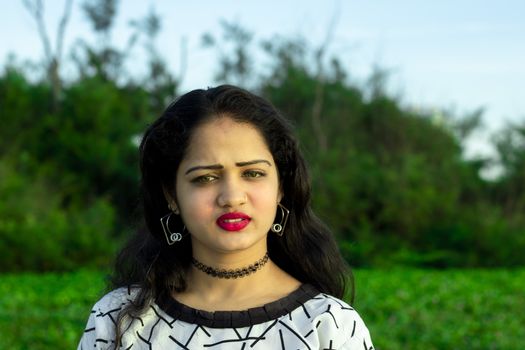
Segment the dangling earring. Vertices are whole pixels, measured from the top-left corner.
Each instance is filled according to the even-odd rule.
[[[183,237],[181,233],[179,232],[171,232],[170,228],[169,227],[169,221],[171,217],[174,213],[170,213],[160,218],[161,225],[165,235],[168,245],[172,245],[177,242],[181,241]],[[186,229],[184,225],[183,228],[182,233]]]
[[[271,231],[275,233],[280,236],[283,236],[284,232],[284,229],[286,225],[290,211],[281,204],[279,202],[278,205],[281,210],[281,221],[278,223],[274,223],[271,228]]]

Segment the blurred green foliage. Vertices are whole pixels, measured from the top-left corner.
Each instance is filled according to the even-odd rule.
[[[267,97],[294,123],[313,178],[313,205],[319,216],[333,228],[345,258],[353,265],[361,266],[480,267],[525,265],[525,126],[512,125],[493,137],[504,175],[490,182],[480,177],[480,171],[492,163],[489,159],[466,160],[463,156],[464,142],[480,124],[482,110],[460,117],[441,111],[412,110],[386,91],[387,73],[377,69],[366,84],[355,84],[337,56],[329,57],[325,45],[311,47],[304,39],[277,37],[262,41],[260,49],[268,64],[255,66],[253,34],[234,23],[223,22],[222,40],[208,33],[203,38],[204,46],[217,51],[217,83],[239,83]],[[138,207],[138,142],[144,129],[179,92],[180,79],[170,73],[154,42],[161,28],[160,18],[152,12],[143,19],[132,22],[134,32],[126,49],[118,49],[109,39],[116,8],[107,12],[94,12],[91,5],[83,8],[101,40],[93,46],[81,40],[72,55],[78,71],[74,78],[57,83],[49,78],[31,79],[22,64],[8,63],[0,74],[0,271],[25,271],[69,270],[82,266],[107,266],[120,243],[139,222]],[[148,72],[139,78],[127,72],[124,65],[135,42],[141,42],[147,53]]]
[[[449,270],[445,271],[427,270],[393,269],[395,270],[358,270],[355,274],[357,289],[355,306],[366,322],[373,337],[374,345],[377,349],[421,349],[442,350],[455,348],[487,350],[519,349],[525,347],[525,315],[521,312],[525,307],[525,299],[523,295],[525,273],[524,269],[494,270]]]
[[[403,269],[386,270],[354,270],[357,287],[355,307],[363,318],[371,333],[376,349],[415,349],[446,350],[457,348],[477,350],[504,349],[522,349],[525,345],[525,316],[522,311],[525,307],[523,292],[525,273],[524,269],[504,270],[450,270],[446,271]],[[0,275],[0,348],[16,350],[29,349],[74,349],[78,343],[86,324],[92,306],[103,293],[104,283],[103,274],[98,272],[81,271],[67,274],[41,274]]]
[[[104,281],[101,272],[78,271],[74,273],[0,275],[0,349],[75,349],[81,336],[92,306],[97,299],[101,297],[104,286]]]

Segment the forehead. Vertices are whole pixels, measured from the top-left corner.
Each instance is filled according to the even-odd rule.
[[[187,150],[182,162],[219,162],[223,163],[228,161],[235,162],[253,160],[261,157],[266,158],[273,163],[273,158],[269,149],[260,131],[253,125],[249,123],[235,121],[232,118],[225,116],[214,118],[197,127],[193,133]]]

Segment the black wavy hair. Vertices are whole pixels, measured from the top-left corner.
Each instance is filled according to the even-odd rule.
[[[283,196],[281,203],[291,211],[282,237],[272,234],[268,234],[268,250],[270,258],[280,267],[301,282],[313,285],[320,291],[342,299],[347,287],[353,300],[354,288],[350,272],[340,253],[332,233],[315,215],[310,206],[311,188],[306,162],[302,156],[290,124],[270,102],[241,88],[229,85],[222,85],[214,88],[193,90],[177,99],[164,112],[145,132],[140,146],[141,192],[145,225],[130,240],[118,256],[110,288],[137,286],[139,291],[134,302],[121,312],[119,325],[125,316],[139,316],[148,304],[164,293],[186,290],[186,273],[191,263],[191,240],[187,237],[171,246],[167,244],[159,219],[170,212],[164,193],[164,188],[176,199],[175,190],[176,172],[196,128],[212,118],[230,117],[236,121],[252,125],[261,133],[274,159],[278,171],[280,186]],[[174,227],[182,227],[181,217],[176,215],[172,217]],[[117,335],[122,334],[118,326]]]

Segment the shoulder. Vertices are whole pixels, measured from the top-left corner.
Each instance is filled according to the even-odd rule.
[[[78,348],[91,348],[95,347],[99,349],[105,349],[110,347],[114,342],[115,328],[117,324],[119,314],[123,308],[132,302],[138,291],[136,288],[119,288],[108,293],[95,303],[90,314]]]
[[[95,303],[91,311],[90,318],[95,326],[100,329],[105,329],[107,328],[113,330],[117,322],[119,315],[124,308],[133,302],[139,290],[136,288],[118,288],[108,293]]]
[[[111,310],[120,309],[124,307],[133,301],[138,291],[138,288],[127,288],[123,287],[114,290],[108,293],[95,303],[92,310],[104,311],[106,312]]]
[[[320,344],[326,344],[338,349],[352,349],[358,347],[361,349],[373,349],[372,343],[368,329],[360,315],[354,308],[344,301],[333,296],[324,293],[320,293],[304,304],[306,312],[310,313],[312,325],[316,332],[319,338]]]
[[[345,301],[325,293],[318,293],[318,294],[309,299],[304,305],[315,316],[325,315],[332,318],[334,325],[338,324],[337,320],[347,321],[350,320],[362,321],[356,310]]]

